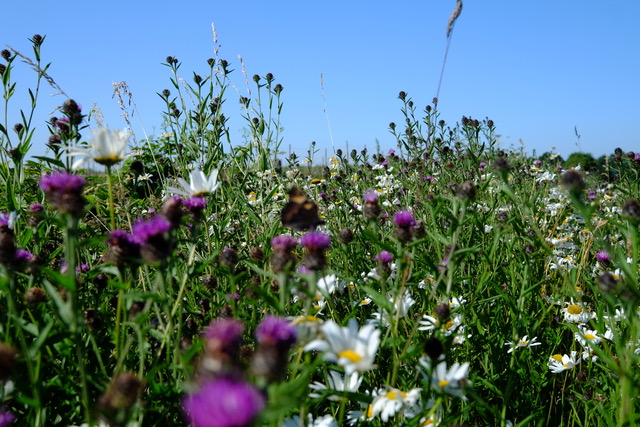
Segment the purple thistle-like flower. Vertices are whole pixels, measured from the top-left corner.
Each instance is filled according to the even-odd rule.
[[[183,406],[190,422],[196,427],[242,427],[249,426],[255,417],[265,407],[265,398],[252,384],[239,380],[228,378],[220,378],[204,383],[196,393],[186,396],[183,401]]]
[[[18,249],[15,251],[14,258],[14,263],[18,265],[25,263],[28,263],[34,260],[35,256],[30,252],[28,250],[22,249]]]
[[[409,228],[416,225],[416,222],[411,212],[407,210],[398,211],[394,216],[393,220],[396,225],[401,228]]]
[[[15,416],[10,412],[6,411],[2,408],[0,408],[0,427],[5,427],[9,425],[15,420]]]
[[[141,244],[146,243],[150,238],[162,235],[171,229],[171,222],[161,216],[157,215],[150,220],[143,222],[139,222],[134,225],[132,230],[132,234],[135,240]]]
[[[29,206],[28,211],[32,213],[42,212],[44,209],[43,205],[39,203],[35,202],[36,203],[33,203]]]
[[[48,202],[56,209],[63,213],[75,215],[80,213],[84,207],[86,203],[82,195],[83,189],[86,183],[84,177],[80,175],[70,174],[65,171],[43,176],[39,182],[39,186],[46,194]]]
[[[383,250],[378,254],[374,257],[374,261],[380,262],[381,263],[386,264],[390,263],[393,259],[393,255],[389,252]]]
[[[297,337],[295,328],[288,320],[269,315],[265,317],[265,318],[256,329],[255,334],[257,340],[260,345],[271,345],[277,347],[278,349],[287,351],[295,344]]]
[[[183,201],[184,206],[192,213],[199,213],[206,208],[206,201],[203,197],[199,196],[193,196]]]
[[[69,173],[65,171],[61,172],[58,172],[48,175],[43,176],[39,182],[39,186],[46,194],[55,193],[62,193],[60,194],[69,193],[82,193],[83,188],[86,184],[86,180],[83,176]]]
[[[242,338],[242,333],[244,329],[243,323],[234,319],[226,318],[221,318],[212,322],[202,336],[206,342],[205,347],[210,354],[215,355],[223,354],[234,355],[238,353]]]
[[[600,249],[596,254],[596,258],[597,260],[602,262],[606,262],[610,261],[610,255],[607,250],[603,249]]]
[[[7,213],[3,212],[0,212],[0,227],[3,227],[8,228],[9,226],[10,217]]]
[[[64,131],[68,130],[69,125],[70,121],[68,117],[60,117],[60,118],[56,120],[56,125],[60,130]]]
[[[303,265],[300,265],[296,271],[299,274],[311,274],[312,272],[312,270]]]
[[[226,318],[219,318],[211,323],[207,329],[203,334],[203,337],[207,340],[217,340],[228,345],[232,345],[239,344],[244,327],[243,323],[234,319]]]
[[[374,189],[369,189],[364,192],[363,197],[365,203],[377,203],[379,198],[377,193]]]
[[[293,250],[297,246],[298,242],[296,238],[292,236],[288,235],[279,235],[272,238],[271,243],[272,248],[277,251],[285,252],[289,252]]]
[[[157,215],[150,220],[135,224],[132,231],[133,238],[140,244],[140,254],[143,260],[149,264],[154,264],[167,258],[170,254],[173,248],[170,239],[167,238],[166,233],[170,231],[172,227],[172,222],[167,219],[162,215]]]
[[[331,240],[329,236],[321,232],[311,232],[301,237],[300,244],[304,247],[309,250],[322,250],[326,249],[330,246]]]

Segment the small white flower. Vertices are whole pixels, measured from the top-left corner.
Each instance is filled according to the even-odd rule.
[[[167,188],[168,192],[185,197],[202,196],[208,195],[216,191],[221,184],[218,180],[218,170],[214,169],[208,178],[205,173],[198,169],[195,169],[190,172],[190,182],[188,182],[182,178],[178,177],[178,183],[181,187],[175,187],[171,186]]]
[[[312,415],[308,413],[308,419],[307,423],[302,423],[299,416],[295,415],[291,418],[288,418],[283,421],[282,427],[297,427],[301,425],[305,425],[309,427],[338,427],[338,423],[336,421],[331,415],[327,415],[314,419]]]
[[[533,339],[528,339],[528,335],[526,335],[516,342],[515,343],[510,341],[504,344],[510,346],[508,353],[512,353],[514,349],[523,347],[532,348],[530,347],[541,345],[540,341],[536,343],[537,337],[531,338]]]
[[[401,318],[406,317],[410,308],[415,302],[409,292],[404,289],[402,295],[399,297],[395,297],[391,291],[388,296],[389,300],[393,305],[393,313],[390,314],[385,310],[381,308],[379,312],[373,313],[373,318],[368,322],[375,324],[381,324],[385,326],[390,326],[390,319],[395,318]]]
[[[413,407],[419,400],[421,389],[417,388],[406,392],[393,388],[388,389],[390,390],[380,389],[371,404],[370,415],[374,417],[380,415],[381,420],[386,423],[392,418],[401,410]]]
[[[459,397],[466,401],[466,397],[463,395],[465,387],[472,387],[472,382],[467,378],[468,374],[469,362],[461,363],[456,362],[448,370],[445,360],[436,361],[436,367],[432,368],[433,363],[431,359],[422,357],[419,361],[431,374],[429,380],[434,389],[453,396]]]
[[[310,388],[317,391],[324,390],[333,390],[341,392],[356,392],[362,382],[363,378],[359,376],[357,372],[350,375],[345,375],[344,378],[336,371],[330,371],[328,376],[326,377],[327,385],[318,382],[314,382],[309,385]],[[338,401],[342,399],[342,397],[337,395],[328,395],[327,399],[334,401]],[[323,394],[317,393],[310,393],[308,397],[315,398],[323,397]]]
[[[548,365],[552,373],[559,373],[569,369],[571,369],[581,362],[582,358],[577,358],[577,351],[571,351],[570,355],[564,354],[565,355],[556,354],[550,357]]]
[[[444,325],[445,336],[449,336],[458,330],[458,329],[462,324],[462,314],[458,313],[454,313],[448,321]],[[441,326],[439,320],[431,316],[423,315],[423,319],[419,322],[421,326],[417,329],[422,330],[432,330]]]
[[[375,357],[380,341],[380,330],[377,330],[374,325],[366,325],[359,329],[356,319],[351,318],[346,327],[341,327],[331,319],[322,325],[321,329],[324,339],[316,339],[307,344],[304,348],[305,351],[315,350],[325,352],[324,359],[335,362],[344,368],[347,376],[355,372],[363,372],[372,369]]]
[[[599,344],[602,340],[602,338],[597,331],[588,329],[583,326],[579,326],[578,330],[575,334],[575,338],[580,344],[584,348],[591,348],[595,345]]]

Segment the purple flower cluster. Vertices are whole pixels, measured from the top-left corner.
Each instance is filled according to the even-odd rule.
[[[183,401],[183,406],[190,422],[196,427],[241,427],[250,426],[257,414],[265,407],[265,398],[253,385],[242,380],[229,378],[219,378],[204,383],[196,393],[186,396]]]

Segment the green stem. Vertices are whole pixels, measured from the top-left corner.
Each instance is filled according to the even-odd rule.
[[[70,285],[71,323],[70,327],[73,341],[75,348],[78,367],[80,375],[81,389],[82,393],[81,398],[85,421],[90,425],[92,425],[91,413],[89,403],[89,398],[85,360],[83,349],[83,343],[81,337],[78,319],[78,293],[75,268],[76,268],[76,236],[78,219],[72,216],[68,216],[64,237],[65,260],[67,265],[67,274],[70,279]]]
[[[111,166],[107,166],[107,172],[108,194],[108,199],[110,215],[111,227],[111,231],[115,230],[116,226],[115,221],[115,211],[113,193],[113,181],[111,173]]]
[[[40,381],[33,364],[34,355],[31,355],[26,340],[22,326],[17,321],[15,327],[22,354],[26,363],[29,379],[33,392],[34,405],[37,409],[35,416],[34,426],[44,425],[40,393]],[[19,317],[15,302],[14,296],[16,288],[15,283],[15,279],[9,270],[2,266],[3,270],[1,277],[8,277],[8,287],[7,300],[10,317],[12,319],[18,319]]]

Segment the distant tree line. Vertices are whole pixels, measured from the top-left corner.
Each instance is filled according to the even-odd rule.
[[[620,148],[616,148],[612,154],[607,155],[603,155],[597,158],[589,153],[581,152],[575,152],[569,155],[565,161],[558,153],[546,152],[538,158],[545,163],[554,163],[566,169],[571,169],[580,166],[580,169],[608,181],[615,181],[625,174],[637,174],[640,170],[640,153],[636,153],[631,151],[626,153]]]

